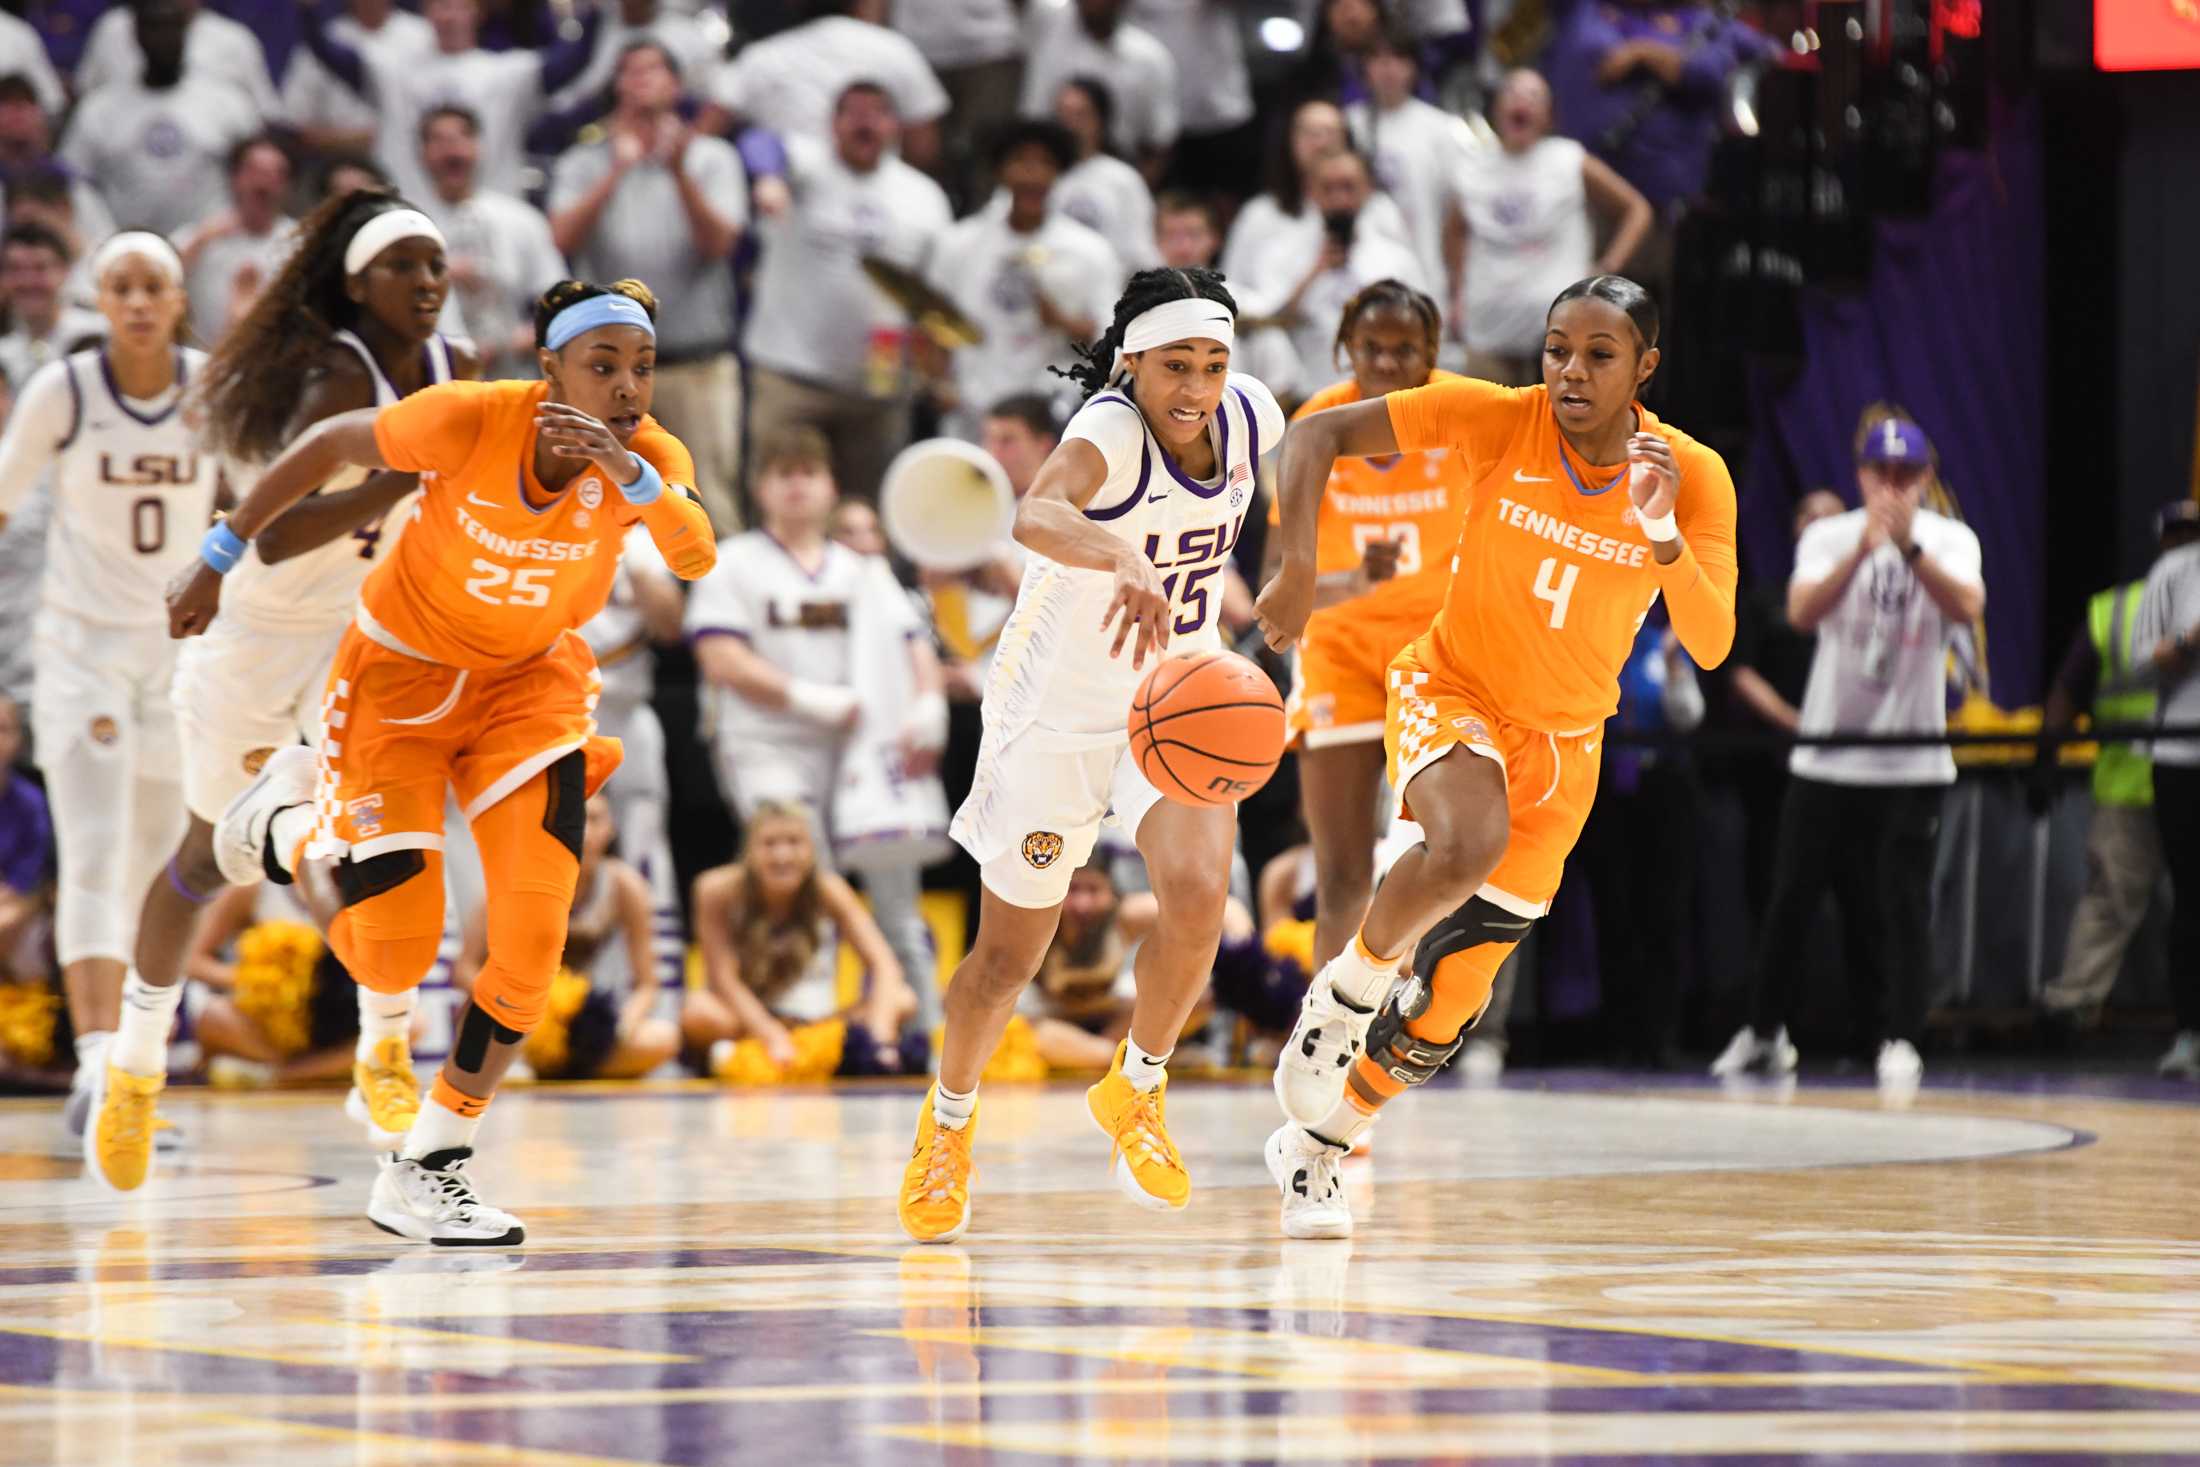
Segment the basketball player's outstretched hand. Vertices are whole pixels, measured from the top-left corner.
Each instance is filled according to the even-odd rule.
[[[615,483],[626,483],[637,473],[633,456],[606,425],[587,413],[567,404],[546,401],[537,406],[535,422],[538,432],[550,445],[553,454],[560,457],[589,459],[613,478]]]
[[[1672,512],[1676,503],[1680,476],[1677,462],[1668,443],[1662,436],[1651,433],[1637,433],[1628,440],[1628,457],[1630,462],[1646,465],[1651,473],[1630,479],[1630,495],[1639,514],[1654,519]]]
[[[1262,590],[1256,602],[1256,614],[1268,646],[1276,652],[1288,651],[1300,638],[1312,610],[1315,586],[1312,575],[1296,576],[1287,571],[1279,571]]]
[[[177,639],[203,634],[218,614],[222,582],[222,576],[204,561],[195,561],[172,580],[166,594],[171,638]]]
[[[1134,670],[1142,667],[1148,650],[1159,651],[1167,647],[1171,612],[1168,591],[1151,561],[1136,553],[1122,555],[1116,573],[1114,594],[1102,622],[1101,632],[1116,628],[1110,656],[1121,657],[1126,641],[1132,639],[1132,663]]]

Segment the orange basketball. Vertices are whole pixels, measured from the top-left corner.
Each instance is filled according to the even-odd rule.
[[[1232,805],[1257,791],[1274,772],[1285,748],[1286,728],[1282,699],[1270,677],[1250,660],[1225,650],[1164,659],[1146,675],[1133,700],[1128,725],[1132,753],[1146,777],[1165,797],[1196,806]]]

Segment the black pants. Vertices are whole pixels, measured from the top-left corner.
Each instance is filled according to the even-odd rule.
[[[2173,897],[2169,939],[2169,964],[2178,1029],[2200,1032],[2200,767],[2174,766],[2157,763],[2154,768],[2155,809],[2165,866],[2172,881]]]
[[[1830,888],[1840,910],[1854,999],[1876,1022],[1879,1039],[1918,1041],[1925,1016],[1930,958],[1931,880],[1945,786],[1847,786],[1793,777],[1783,802],[1772,889],[1759,939],[1751,1006],[1751,1027],[1764,1038],[1787,1025],[1818,899]]]
[[[1700,792],[1692,771],[1685,763],[1662,762],[1641,770],[1631,791],[1601,788],[1577,848],[1577,857],[1591,880],[1605,1023],[1614,1057],[1624,1064],[1656,1066],[1664,1062],[1679,1037],[1683,977],[1693,916],[1697,867],[1696,813]]]

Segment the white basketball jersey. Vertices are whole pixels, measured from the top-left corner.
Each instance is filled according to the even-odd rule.
[[[249,551],[225,580],[220,614],[258,629],[302,634],[340,629],[352,614],[361,586],[374,565],[393,550],[398,534],[417,502],[417,496],[408,496],[379,520],[331,542],[271,566]],[[349,330],[338,330],[333,339],[355,353],[366,367],[374,384],[376,407],[388,407],[402,398],[366,344]],[[452,380],[452,358],[446,339],[437,334],[422,346],[429,385]],[[361,484],[373,471],[348,467],[321,486],[317,493],[335,492]]]
[[[1143,550],[1162,576],[1174,609],[1168,654],[1219,648],[1225,570],[1256,491],[1261,457],[1278,451],[1286,422],[1271,393],[1255,378],[1232,373],[1209,429],[1220,472],[1206,484],[1185,476],[1154,438],[1126,388],[1110,387],[1085,402],[1062,436],[1086,439],[1102,452],[1108,476],[1083,512],[1090,521]],[[1089,742],[1094,747],[1125,738],[1129,706],[1153,659],[1134,670],[1129,640],[1119,656],[1109,654],[1114,632],[1101,630],[1115,584],[1106,572],[1069,567],[1034,554],[1024,574],[1015,607],[1001,634],[983,707],[989,734],[1010,738],[1032,726],[1068,736],[1065,747]]]
[[[654,659],[644,614],[635,591],[633,573],[635,567],[669,574],[646,528],[637,524],[629,533],[609,597],[603,609],[577,630],[597,659],[602,682],[600,700],[606,704],[647,702],[653,690]]]
[[[175,575],[196,560],[223,478],[222,460],[201,451],[179,408],[187,381],[205,360],[204,352],[178,347],[177,384],[153,401],[125,399],[116,387],[106,355],[98,349],[73,354],[62,362],[73,409],[73,427],[56,452],[43,605],[97,626],[166,627],[165,589]]]

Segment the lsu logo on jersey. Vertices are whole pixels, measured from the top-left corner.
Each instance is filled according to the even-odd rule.
[[[244,754],[241,761],[243,772],[249,776],[257,776],[274,751],[273,746],[263,746],[249,751]]]
[[[119,737],[119,728],[115,719],[105,715],[94,716],[89,722],[88,733],[94,743],[104,746],[113,745]]]
[[[355,839],[371,839],[380,834],[383,820],[383,799],[378,793],[356,798],[348,803],[346,810],[352,825]]]
[[[101,483],[126,487],[148,487],[188,484],[197,481],[199,470],[197,455],[141,454],[130,456],[125,465],[118,465],[114,456],[103,452],[99,460]]]
[[[1062,854],[1064,843],[1062,836],[1054,832],[1036,831],[1026,835],[1021,844],[1021,852],[1025,860],[1035,869],[1044,870],[1051,866]]]

